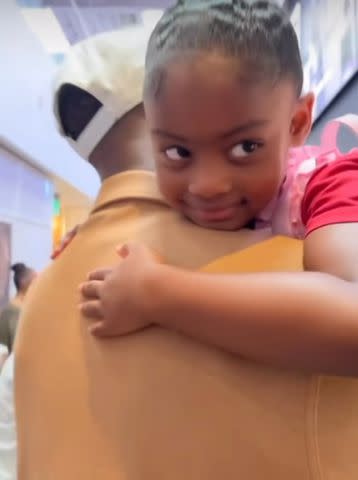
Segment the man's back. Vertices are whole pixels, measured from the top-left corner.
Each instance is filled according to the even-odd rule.
[[[297,373],[282,372],[251,363],[197,343],[168,331],[154,328],[118,339],[97,341],[89,335],[84,320],[80,318],[77,306],[79,300],[78,285],[90,269],[113,263],[116,259],[114,249],[118,242],[136,239],[145,241],[173,262],[196,268],[213,258],[254,243],[256,233],[240,232],[233,235],[206,231],[182,222],[175,214],[160,203],[156,193],[136,175],[107,182],[96,211],[61,257],[44,273],[32,290],[20,327],[16,350],[16,399],[19,447],[19,480],[179,480],[218,479],[289,480],[355,480],[357,476],[355,459],[358,427],[358,382],[354,379],[319,378]],[[291,239],[260,245],[239,255],[236,271],[257,269],[262,255],[264,269],[299,268],[303,253]],[[206,271],[235,271],[232,257],[223,264],[212,264]],[[145,195],[128,188],[129,177],[139,185]],[[259,292],[253,292],[253,301],[257,301]]]
[[[161,254],[171,263],[190,268],[198,268],[216,257],[235,251],[261,239],[267,234],[252,232],[227,232],[207,231],[184,221],[162,203],[155,189],[153,175],[136,172],[110,178],[105,184],[94,212],[62,255],[41,277],[31,292],[23,317],[16,353],[16,404],[18,412],[20,479],[85,479],[152,478],[166,478],[167,467],[161,472],[156,471],[161,450],[179,435],[185,436],[187,422],[191,422],[190,413],[182,411],[182,431],[160,431],[170,426],[170,405],[179,392],[174,388],[187,380],[180,369],[190,370],[197,355],[212,355],[211,350],[199,345],[193,354],[191,341],[158,329],[153,329],[121,339],[99,341],[89,336],[86,322],[80,317],[78,309],[79,296],[78,287],[91,269],[110,265],[117,261],[115,247],[119,244],[131,240],[143,241]],[[149,393],[163,387],[167,381],[169,389],[159,403],[148,398],[145,404],[140,403]],[[178,348],[182,351],[179,369],[170,363],[171,351],[176,352]],[[146,431],[152,432],[158,427],[158,445],[144,435]],[[186,448],[190,443],[180,437],[179,444]],[[222,362],[230,364],[234,360],[224,355]],[[108,400],[112,408],[103,410]],[[210,371],[203,376],[210,381]],[[175,449],[169,448],[168,452],[175,454]],[[148,454],[143,456],[143,449],[148,449]],[[152,471],[148,462],[153,459]],[[174,419],[180,413],[175,409]],[[133,458],[133,446],[137,453]],[[187,431],[192,434],[193,426]]]

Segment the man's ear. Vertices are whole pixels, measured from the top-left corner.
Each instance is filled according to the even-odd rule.
[[[305,141],[311,130],[313,110],[315,99],[313,92],[301,97],[298,101],[292,118],[290,127],[291,141],[291,147],[297,147],[302,145]]]

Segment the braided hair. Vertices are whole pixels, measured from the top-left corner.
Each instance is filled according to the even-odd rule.
[[[168,61],[177,55],[193,52],[217,52],[243,62],[247,72],[275,82],[289,76],[294,83],[297,94],[300,97],[303,81],[303,71],[297,36],[285,10],[272,0],[179,0],[176,5],[166,11],[152,33],[148,46],[146,58],[146,75],[144,91],[145,96],[158,94],[165,67]]]

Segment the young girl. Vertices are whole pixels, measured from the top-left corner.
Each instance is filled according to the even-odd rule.
[[[236,230],[253,223],[258,228],[271,224],[273,233],[304,238],[304,273],[269,273],[220,276],[184,271],[162,264],[142,246],[125,246],[119,252],[123,259],[113,270],[94,272],[81,289],[83,296],[82,312],[93,321],[90,331],[100,336],[123,335],[154,324],[172,329],[253,360],[270,363],[276,366],[337,374],[358,375],[358,149],[344,155],[329,146],[325,149],[301,147],[310,131],[313,102],[312,94],[301,96],[303,74],[297,39],[293,28],[283,10],[272,1],[180,1],[165,13],[152,35],[148,48],[144,102],[154,147],[159,186],[169,204],[195,223],[206,228]],[[336,127],[328,135],[335,144]],[[353,125],[356,118],[347,117],[342,120]]]

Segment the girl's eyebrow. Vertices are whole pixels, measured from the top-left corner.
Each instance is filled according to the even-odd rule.
[[[223,133],[218,136],[218,138],[223,139],[234,135],[237,134],[243,133],[249,130],[254,128],[263,126],[269,123],[268,120],[260,119],[256,120],[253,120],[241,125],[235,127],[231,130]]]
[[[224,139],[232,136],[236,134],[243,133],[253,128],[266,125],[268,122],[268,120],[253,120],[241,125],[235,127],[229,131],[218,134],[217,139]],[[166,137],[173,140],[184,143],[189,141],[188,139],[182,136],[160,129],[155,128],[151,130],[151,134],[159,136]]]
[[[161,129],[152,129],[151,132],[154,135],[167,137],[174,140],[181,142],[185,142],[188,140],[183,137],[177,135],[173,133],[168,132]]]

